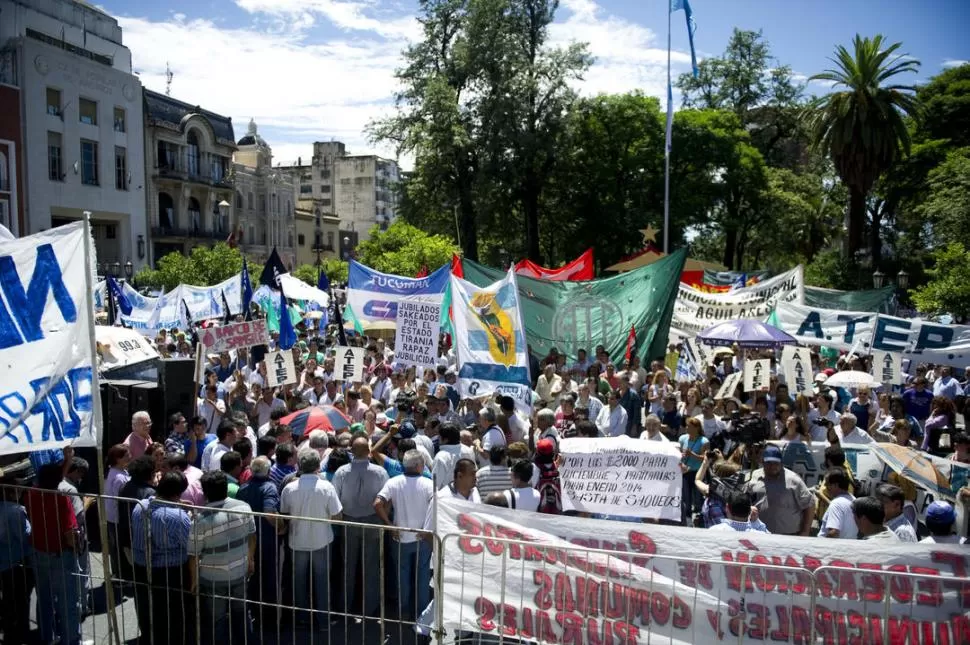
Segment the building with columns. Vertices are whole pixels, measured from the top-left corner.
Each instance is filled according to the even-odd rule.
[[[237,227],[237,241],[247,256],[262,264],[275,246],[282,261],[291,270],[299,264],[296,252],[296,223],[295,214],[297,199],[294,183],[290,175],[272,167],[272,150],[259,134],[255,121],[251,119],[246,135],[237,142],[237,148],[233,155],[234,211],[234,223]]]
[[[233,193],[231,171],[233,153],[236,147],[231,119],[161,94],[145,89],[144,94],[146,168],[145,179],[148,216],[151,235],[151,263],[171,252],[190,253],[193,246],[227,240],[231,233]]]

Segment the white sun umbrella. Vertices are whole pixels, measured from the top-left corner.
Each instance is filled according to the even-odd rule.
[[[851,370],[838,372],[828,377],[824,382],[825,385],[831,387],[855,388],[862,387],[872,387],[880,385],[871,374],[860,371],[853,371]]]

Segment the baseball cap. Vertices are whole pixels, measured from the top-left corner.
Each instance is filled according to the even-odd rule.
[[[953,524],[956,520],[956,512],[952,505],[947,502],[941,501],[935,501],[927,507],[925,518],[928,522],[932,522],[938,524]]]
[[[552,439],[548,438],[545,438],[538,441],[536,445],[536,450],[537,454],[549,456],[554,454],[555,449],[555,445]]]
[[[762,461],[766,463],[782,463],[782,452],[780,448],[773,445],[769,445],[764,450],[762,457]]]
[[[398,436],[405,439],[412,438],[417,434],[416,428],[412,422],[408,421],[405,421],[400,424],[398,432]]]

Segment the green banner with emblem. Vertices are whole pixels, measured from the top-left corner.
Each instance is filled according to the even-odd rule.
[[[644,360],[664,357],[674,305],[686,256],[686,249],[681,249],[653,263],[626,273],[591,281],[550,281],[517,276],[522,316],[528,342],[534,355],[545,356],[553,347],[573,360],[578,349],[586,349],[591,359],[596,345],[603,345],[613,361],[620,363],[625,355],[631,325],[636,335],[634,354]],[[506,273],[465,259],[462,263],[465,279],[478,286],[483,287],[502,279]]]

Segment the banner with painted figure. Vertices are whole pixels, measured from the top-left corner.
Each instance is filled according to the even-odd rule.
[[[800,265],[790,271],[762,281],[754,285],[736,289],[728,293],[708,293],[681,283],[676,301],[672,322],[672,326],[692,336],[719,322],[738,319],[749,318],[764,320],[780,302],[802,302],[804,283],[803,269]]]
[[[402,298],[433,304],[441,306],[450,275],[450,265],[444,265],[426,277],[420,278],[412,278],[381,273],[352,260],[350,263],[347,292],[347,307],[352,310],[352,317],[345,312],[345,318],[354,319],[363,327],[368,323],[396,321],[398,304]],[[443,311],[442,317],[447,318],[447,311]]]
[[[84,263],[85,229],[83,222],[76,222],[23,238],[0,240],[0,367],[3,375],[0,391],[0,454],[24,452],[67,446],[90,447],[99,445],[100,429],[94,425],[93,397],[95,357],[89,339],[94,332],[91,295],[94,270],[93,243],[89,264]]]
[[[448,495],[437,502],[436,530],[442,541],[440,616],[449,643],[461,632],[486,634],[493,643],[501,637],[519,642],[566,643],[573,645],[740,643],[769,641],[777,643],[855,643],[859,633],[928,634],[925,643],[964,643],[970,630],[970,615],[963,587],[946,581],[965,574],[968,555],[962,545],[921,545],[780,536],[755,532],[715,531],[544,514],[474,504]],[[875,572],[906,572],[927,576],[918,580],[893,578]]]
[[[870,312],[823,309],[795,303],[784,302],[779,304],[767,319],[768,323],[779,328],[793,336],[803,345],[821,345],[844,350],[851,350],[858,341],[863,341],[860,346],[868,350],[878,313]]]
[[[522,260],[515,265],[516,275],[533,278],[556,281],[584,281],[593,279],[595,267],[593,256],[593,249],[589,248],[574,260],[558,268],[551,268],[543,267],[527,259]]]
[[[578,349],[584,349],[590,354],[597,345],[603,344],[611,359],[618,361],[625,355],[630,329],[634,329],[636,339],[633,354],[644,359],[662,357],[666,354],[668,335],[680,276],[686,257],[686,250],[681,249],[655,262],[626,273],[586,282],[539,280],[516,276],[527,340],[534,354],[543,357],[554,347],[574,361]],[[464,259],[461,264],[466,280],[481,287],[502,279],[504,272]]]
[[[480,287],[452,275],[450,290],[452,299],[454,338],[458,367],[458,388],[463,397],[476,398],[498,393],[512,397],[518,410],[531,415],[532,402],[526,341],[522,323],[515,273],[510,270],[503,279],[485,287]]]

